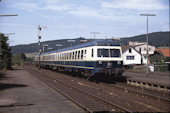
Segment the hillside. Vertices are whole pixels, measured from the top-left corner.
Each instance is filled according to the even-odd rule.
[[[155,33],[151,33],[148,35],[149,39],[149,45],[155,46],[156,47],[160,47],[164,46],[168,47],[170,45],[169,41],[170,43],[170,32],[153,32]],[[121,43],[124,45],[128,44],[128,41],[135,41],[142,42],[146,42],[146,34],[141,35],[132,37],[121,38]]]
[[[76,45],[82,44],[80,42],[80,40],[85,40],[85,38],[81,38],[81,37],[79,38],[73,39],[69,39],[53,40],[49,41],[41,42],[41,45],[46,44],[49,46],[44,48],[45,52],[50,51],[56,50],[69,47]],[[36,43],[31,43],[33,44],[21,45],[11,46],[12,53],[33,53],[38,52],[38,44]],[[90,42],[94,40],[92,39],[87,39],[86,38],[87,42]],[[75,40],[74,42],[70,42],[67,40]],[[60,46],[55,46],[57,45],[62,45]],[[41,46],[41,50],[43,50],[42,48]]]
[[[72,39],[73,40],[75,40],[75,42],[68,42],[68,40],[71,40],[71,39],[67,39],[55,40],[42,42],[41,44],[48,44],[48,47],[45,47],[45,51],[50,51],[64,48],[72,46],[81,44],[80,41],[80,40],[84,40],[85,38],[79,37],[81,38]],[[170,32],[153,32],[155,33],[150,33],[149,36],[149,44],[156,47],[160,47],[164,46],[169,47],[170,37],[169,39],[170,35]],[[12,50],[12,53],[29,53],[36,52],[38,51],[38,47],[37,43],[31,43],[33,44],[21,45],[11,46]],[[141,35],[130,37],[121,38],[120,40],[122,45],[124,45],[128,44],[128,41],[132,41],[145,42],[146,40],[146,34],[142,34],[144,35]],[[86,42],[90,42],[94,40],[92,39],[86,39],[88,41]],[[58,45],[58,44],[63,46],[56,46],[56,44]]]

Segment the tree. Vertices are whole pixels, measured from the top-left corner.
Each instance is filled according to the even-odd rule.
[[[7,40],[8,42],[8,37],[1,33],[0,34],[0,66],[1,70],[3,68],[5,71],[7,67],[8,68],[11,68],[11,55],[12,57],[10,50],[11,52],[11,50],[8,45]]]
[[[25,61],[26,61],[26,57],[24,53],[21,53],[20,57]]]

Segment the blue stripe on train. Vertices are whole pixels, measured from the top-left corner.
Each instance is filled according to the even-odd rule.
[[[62,67],[64,67],[69,70],[72,70],[72,68],[81,69],[90,70],[92,75],[94,75],[94,74],[99,72],[100,69],[107,69],[107,63],[111,61],[109,61],[102,61],[102,63],[100,62],[99,64],[99,61],[41,61],[40,63],[48,65],[52,65]],[[117,61],[112,61],[111,62],[112,65],[110,69],[112,68],[112,69],[117,68],[121,68],[123,67],[123,63],[122,60],[120,65],[117,64]],[[38,61],[37,62],[38,64]]]

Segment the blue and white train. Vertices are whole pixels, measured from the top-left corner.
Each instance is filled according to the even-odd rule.
[[[118,41],[108,40],[97,40],[99,41],[95,41],[76,46],[50,52],[42,53],[39,58],[39,54],[35,57],[35,61],[36,65],[45,68],[49,68],[54,69],[61,72],[63,71],[67,71],[79,73],[86,77],[90,77],[94,76],[99,75],[99,74],[103,76],[110,77],[121,76],[123,72],[123,62],[122,51],[120,45]]]

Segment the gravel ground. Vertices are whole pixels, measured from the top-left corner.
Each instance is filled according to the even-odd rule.
[[[103,98],[105,98],[109,100],[113,101],[116,103],[126,107],[136,112],[136,111],[149,112],[149,111],[156,112],[156,111],[159,112],[170,110],[169,109],[167,106],[167,104],[162,103],[158,100],[153,100],[149,98],[141,97],[140,96],[129,93],[127,91],[123,91],[113,88],[109,89],[109,87],[103,86],[102,85],[87,81],[83,79],[80,79],[76,77],[69,76],[59,73],[53,72],[49,70],[44,70],[43,69],[39,70],[41,73],[46,74],[50,76],[57,77],[57,79],[61,79],[63,81],[68,82],[73,85],[76,86],[82,87],[82,89],[91,91],[93,93],[97,95],[99,95]]]
[[[27,72],[23,70],[17,69],[18,70],[13,70],[7,71],[7,75],[4,77],[0,79],[0,113],[55,113],[84,113],[84,111],[76,105],[69,100],[58,93],[56,92],[48,86],[32,75]]]

